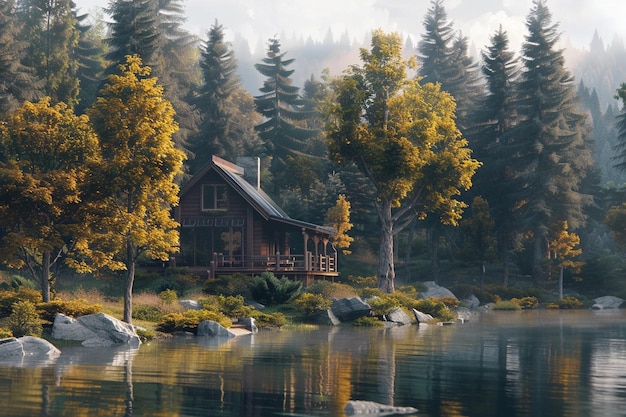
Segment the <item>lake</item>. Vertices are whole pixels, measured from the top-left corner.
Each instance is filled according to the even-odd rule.
[[[61,357],[52,364],[0,365],[0,416],[250,416],[344,416],[343,408],[349,400],[366,400],[399,406],[412,406],[420,411],[413,416],[470,417],[535,416],[558,417],[598,416],[626,416],[626,311],[542,311],[487,312],[465,324],[446,326],[406,326],[383,330],[348,327],[322,328],[307,327],[278,331],[262,331],[255,335],[228,340],[183,336],[146,343],[136,350],[65,347]]]

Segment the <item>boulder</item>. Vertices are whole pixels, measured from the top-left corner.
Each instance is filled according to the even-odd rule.
[[[462,300],[460,304],[470,309],[475,309],[479,307],[480,306],[480,302],[478,298],[474,295],[473,294],[468,297]]]
[[[451,291],[444,287],[440,286],[433,281],[422,282],[425,287],[426,287],[426,291],[420,292],[419,297],[423,299],[433,298],[450,297],[457,299],[457,298]]]
[[[103,313],[92,314],[83,316],[76,319],[57,313],[53,326],[52,337],[56,339],[81,341],[83,346],[98,347],[96,346],[104,347],[116,345],[129,345],[135,347],[139,346],[141,342],[132,325],[121,321]]]
[[[9,363],[13,365],[29,365],[44,364],[56,360],[61,354],[60,350],[44,339],[30,336],[26,336],[18,338],[11,338],[0,340],[0,362],[5,363]]]
[[[331,307],[332,313],[342,322],[352,321],[362,317],[369,316],[371,312],[371,307],[365,301],[358,297],[349,297],[351,298],[333,299]]]
[[[426,324],[432,321],[433,320],[433,316],[432,315],[421,312],[415,309],[412,309],[418,324]]]
[[[596,310],[609,309],[615,309],[619,308],[623,304],[624,300],[618,297],[612,296],[602,296],[604,297],[599,297],[593,300],[595,304],[591,307]]]
[[[251,317],[247,318],[239,318],[238,323],[244,327],[244,328],[252,333],[257,333],[258,331],[258,327],[256,326],[255,319]]]
[[[456,309],[457,319],[460,323],[464,323],[470,321],[475,314],[475,313],[468,308],[466,307],[457,307]]]
[[[347,416],[363,415],[376,416],[382,416],[417,413],[418,409],[411,407],[397,407],[378,403],[370,401],[349,401],[344,408],[344,411]]]
[[[202,309],[202,305],[198,301],[194,300],[181,300],[180,299],[179,304],[184,310],[200,310]]]
[[[314,324],[323,325],[327,325],[332,326],[339,325],[341,322],[334,314],[330,308],[326,310],[319,311],[314,313],[311,319]]]
[[[233,338],[238,336],[218,323],[210,320],[206,320],[199,323],[197,330],[197,336],[208,336],[228,338]]]
[[[390,313],[386,315],[386,321],[391,322],[401,325],[410,325],[412,322],[411,318],[407,315],[401,307],[395,307]]]

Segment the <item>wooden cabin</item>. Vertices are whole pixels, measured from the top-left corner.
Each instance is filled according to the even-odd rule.
[[[330,240],[335,234],[335,229],[292,219],[267,195],[260,189],[258,178],[259,172],[258,167],[244,168],[214,156],[211,161],[181,189],[179,205],[174,211],[174,216],[180,224],[180,252],[173,256],[170,265],[189,268],[193,273],[210,278],[237,273],[257,275],[265,271],[272,271],[277,277],[286,276],[292,279],[300,280],[307,284],[316,279],[333,279],[338,276],[337,263],[337,252]],[[246,171],[251,171],[256,180],[245,180]]]

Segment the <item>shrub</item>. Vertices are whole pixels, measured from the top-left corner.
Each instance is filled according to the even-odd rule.
[[[250,293],[249,286],[251,282],[250,277],[242,274],[235,274],[231,275],[218,277],[215,279],[210,279],[205,282],[203,292],[210,294],[220,294],[228,296],[242,295],[246,299]]]
[[[8,329],[2,328],[0,328],[0,339],[8,338],[13,337],[13,333]]]
[[[232,296],[225,296],[221,295],[217,297],[218,305],[218,310],[226,316],[232,318],[238,318],[249,317],[253,309],[252,307],[245,305],[244,297],[240,295]]]
[[[347,280],[349,284],[356,288],[362,289],[367,288],[377,288],[378,284],[378,281],[376,276],[365,277],[355,276],[350,275]]]
[[[445,304],[437,299],[433,298],[427,298],[429,299],[416,300],[414,308],[426,314],[430,314],[434,318],[445,321],[449,321],[454,320],[455,316]]]
[[[186,332],[196,333],[200,322],[208,320],[214,321],[226,328],[229,328],[232,324],[231,320],[223,314],[219,312],[204,310],[190,310],[183,313],[171,313],[164,316],[163,317],[157,326],[157,330],[165,333]]]
[[[155,331],[151,329],[147,329],[139,327],[135,327],[136,334],[140,337],[141,340],[145,342],[146,341],[154,339],[156,337],[156,333]]]
[[[536,297],[532,296],[528,296],[528,297],[519,298],[515,298],[511,300],[513,302],[519,305],[521,309],[529,309],[536,308],[538,304],[538,301]]]
[[[154,322],[159,322],[163,317],[163,313],[156,306],[150,305],[133,305],[132,318],[134,319],[147,321]]]
[[[561,299],[558,303],[560,309],[576,309],[583,308],[583,302],[575,297],[568,296]]]
[[[40,337],[43,331],[41,320],[37,312],[33,303],[28,301],[18,301],[13,306],[13,310],[9,317],[7,324],[10,330],[15,337],[30,336]]]
[[[346,284],[340,283],[333,283],[329,281],[319,280],[308,286],[306,290],[307,293],[318,294],[328,299],[335,298],[339,299],[357,296],[358,294],[354,287]]]
[[[324,298],[321,294],[303,293],[294,300],[294,308],[298,311],[306,315],[306,316],[310,316],[319,311],[324,311],[330,308],[332,303],[329,299]]]
[[[287,277],[277,278],[272,272],[264,272],[259,276],[255,277],[250,287],[251,294],[255,300],[266,305],[273,305],[284,304],[293,298],[297,297],[302,292],[302,286],[301,282],[289,280]]]
[[[401,304],[398,299],[398,298],[390,294],[384,294],[381,296],[368,299],[368,303],[372,310],[372,315],[380,316],[388,314],[395,308],[400,306]]]
[[[284,314],[278,312],[270,313],[265,313],[257,310],[253,310],[250,317],[253,317],[258,328],[266,328],[277,327],[279,328],[285,325],[287,322],[286,318]]]
[[[58,299],[56,299],[46,303],[39,303],[36,308],[42,320],[50,322],[53,322],[57,313],[76,318],[85,315],[98,313],[103,311],[102,305],[96,304],[92,304],[85,300],[79,299],[66,301]]]
[[[171,289],[167,289],[159,293],[159,298],[164,302],[167,304],[173,304],[177,302],[178,300],[177,292]]]
[[[353,325],[359,327],[383,327],[384,323],[376,318],[377,317],[360,317],[353,321]]]
[[[7,317],[12,313],[13,304],[19,301],[27,301],[33,304],[37,304],[42,301],[42,297],[39,292],[31,288],[20,286],[17,291],[0,291],[0,317]]]
[[[492,307],[493,310],[519,310],[522,308],[515,298],[510,300],[503,300],[495,302]]]

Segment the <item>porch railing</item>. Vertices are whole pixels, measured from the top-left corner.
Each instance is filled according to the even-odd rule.
[[[246,256],[238,255],[230,256],[218,253],[214,253],[211,263],[214,270],[232,269],[251,270],[286,271],[323,272],[337,272],[336,265],[336,255],[316,255],[308,251],[306,255],[285,255],[279,254],[268,256]]]

